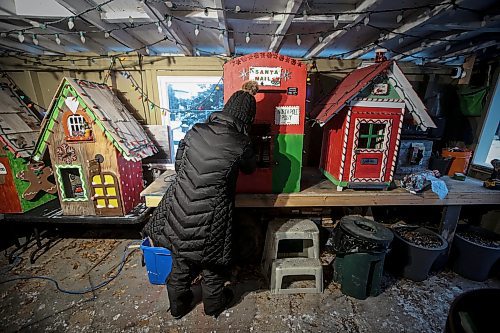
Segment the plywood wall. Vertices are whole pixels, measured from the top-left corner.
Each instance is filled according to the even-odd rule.
[[[160,100],[158,88],[158,76],[222,76],[224,59],[216,57],[144,57],[140,63],[136,56],[128,56],[121,59],[121,63],[117,62],[106,81],[117,93],[120,98],[134,114],[142,124],[155,125],[161,124],[161,113],[159,109],[151,110],[148,104],[141,100],[141,96],[132,86],[129,80],[119,73],[123,70],[122,66],[130,72],[135,81],[141,84],[141,77],[144,91],[155,104],[160,105]],[[34,101],[44,107],[48,107],[62,78],[65,76],[97,82],[103,82],[107,76],[111,64],[109,59],[91,61],[74,58],[66,58],[62,61],[50,61],[42,59],[37,63],[30,60],[26,62],[17,58],[1,57],[0,62],[0,68],[8,73],[23,91]],[[340,79],[359,65],[360,60],[317,60],[317,69],[326,81],[330,77],[334,79]],[[424,74],[430,70],[410,64],[402,64],[403,71],[408,75],[410,80],[421,83],[425,79]],[[445,75],[449,70],[432,69],[432,72]]]

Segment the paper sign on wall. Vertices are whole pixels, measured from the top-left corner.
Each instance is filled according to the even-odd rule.
[[[275,110],[275,124],[278,125],[298,125],[300,122],[300,110],[299,106],[278,106]]]
[[[281,82],[281,67],[250,67],[249,72],[249,80],[253,80],[257,81],[260,86],[280,86]]]

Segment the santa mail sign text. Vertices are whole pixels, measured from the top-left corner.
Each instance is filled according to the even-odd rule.
[[[259,85],[264,86],[280,86],[281,80],[281,67],[250,67],[249,72],[249,79],[252,80],[257,81]]]

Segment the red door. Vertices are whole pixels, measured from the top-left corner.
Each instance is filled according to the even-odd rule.
[[[392,120],[388,119],[356,119],[356,125],[354,140],[354,146],[352,160],[352,165],[350,181],[364,181],[383,182],[388,160],[390,133],[392,124]]]

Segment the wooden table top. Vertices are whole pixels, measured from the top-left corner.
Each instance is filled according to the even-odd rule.
[[[401,188],[386,191],[374,190],[358,190],[346,189],[340,192],[336,190],[336,186],[322,175],[318,169],[312,168],[303,168],[302,174],[301,191],[296,193],[270,194],[253,194],[243,193],[237,194],[235,203],[236,207],[253,207],[257,208],[274,207],[317,207],[340,206],[375,206],[398,205],[467,205],[500,204],[500,191],[486,189],[482,185],[482,181],[468,177],[465,181],[454,180],[448,177],[441,177],[447,185],[449,192],[445,199],[440,200],[437,195],[430,190],[417,194],[412,194]],[[165,172],[156,180],[140,193],[145,198],[147,207],[156,207],[164,194],[175,172],[170,170]]]

